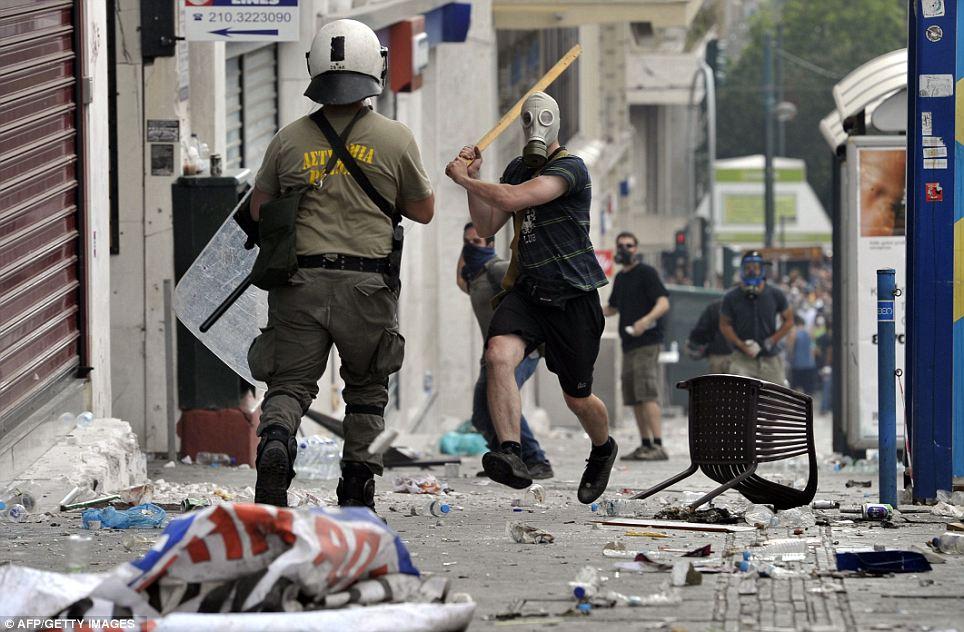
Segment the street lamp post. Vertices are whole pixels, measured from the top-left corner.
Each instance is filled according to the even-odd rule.
[[[764,36],[764,66],[763,70],[765,158],[764,179],[764,245],[768,248],[773,247],[775,223],[774,172],[774,128],[775,91],[773,77],[773,49],[771,36],[768,31]]]

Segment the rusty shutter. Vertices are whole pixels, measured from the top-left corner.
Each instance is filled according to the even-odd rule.
[[[73,1],[14,0],[5,2],[0,12],[0,420],[8,420],[11,412],[78,367],[80,351],[79,209],[76,85],[77,61],[74,42],[75,7]]]

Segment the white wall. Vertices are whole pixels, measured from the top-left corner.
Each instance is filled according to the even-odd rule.
[[[93,89],[91,102],[85,106],[84,116],[87,133],[86,158],[86,186],[87,208],[85,253],[88,294],[87,317],[90,376],[90,408],[98,418],[110,416],[111,406],[110,318],[110,268],[109,264],[110,226],[108,123],[107,54],[107,20],[105,3],[86,4],[83,29],[86,37],[85,64]]]

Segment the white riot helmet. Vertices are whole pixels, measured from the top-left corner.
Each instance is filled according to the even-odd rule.
[[[530,168],[540,168],[546,163],[548,156],[548,147],[558,140],[560,124],[559,108],[557,102],[548,94],[541,92],[535,92],[527,98],[522,107],[521,120],[525,133],[526,143],[523,153],[524,164]]]
[[[340,19],[323,26],[314,37],[310,51],[306,54],[311,81],[304,94],[313,101],[325,105],[342,105],[356,102],[382,93],[387,67],[387,48],[382,47],[374,31],[363,23],[348,19]]]

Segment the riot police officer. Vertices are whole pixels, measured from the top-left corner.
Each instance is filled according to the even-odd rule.
[[[397,324],[398,271],[401,243],[400,216],[425,224],[434,216],[434,195],[411,130],[404,125],[370,110],[364,101],[383,92],[388,53],[368,26],[354,20],[337,20],[318,30],[306,59],[312,80],[304,94],[323,108],[280,129],[267,147],[251,199],[251,217],[260,223],[262,243],[262,252],[284,241],[284,232],[266,234],[266,220],[281,201],[296,193],[292,232],[297,264],[284,282],[270,289],[268,325],[250,347],[248,357],[252,375],[267,384],[258,435],[256,502],[285,506],[296,453],[295,435],[301,419],[318,391],[332,344],[339,350],[346,406],[341,478],[337,486],[338,505],[374,507],[374,475],[382,473],[381,456],[368,453],[370,442],[384,430],[384,408],[388,402],[387,377],[401,367],[404,343]]]

